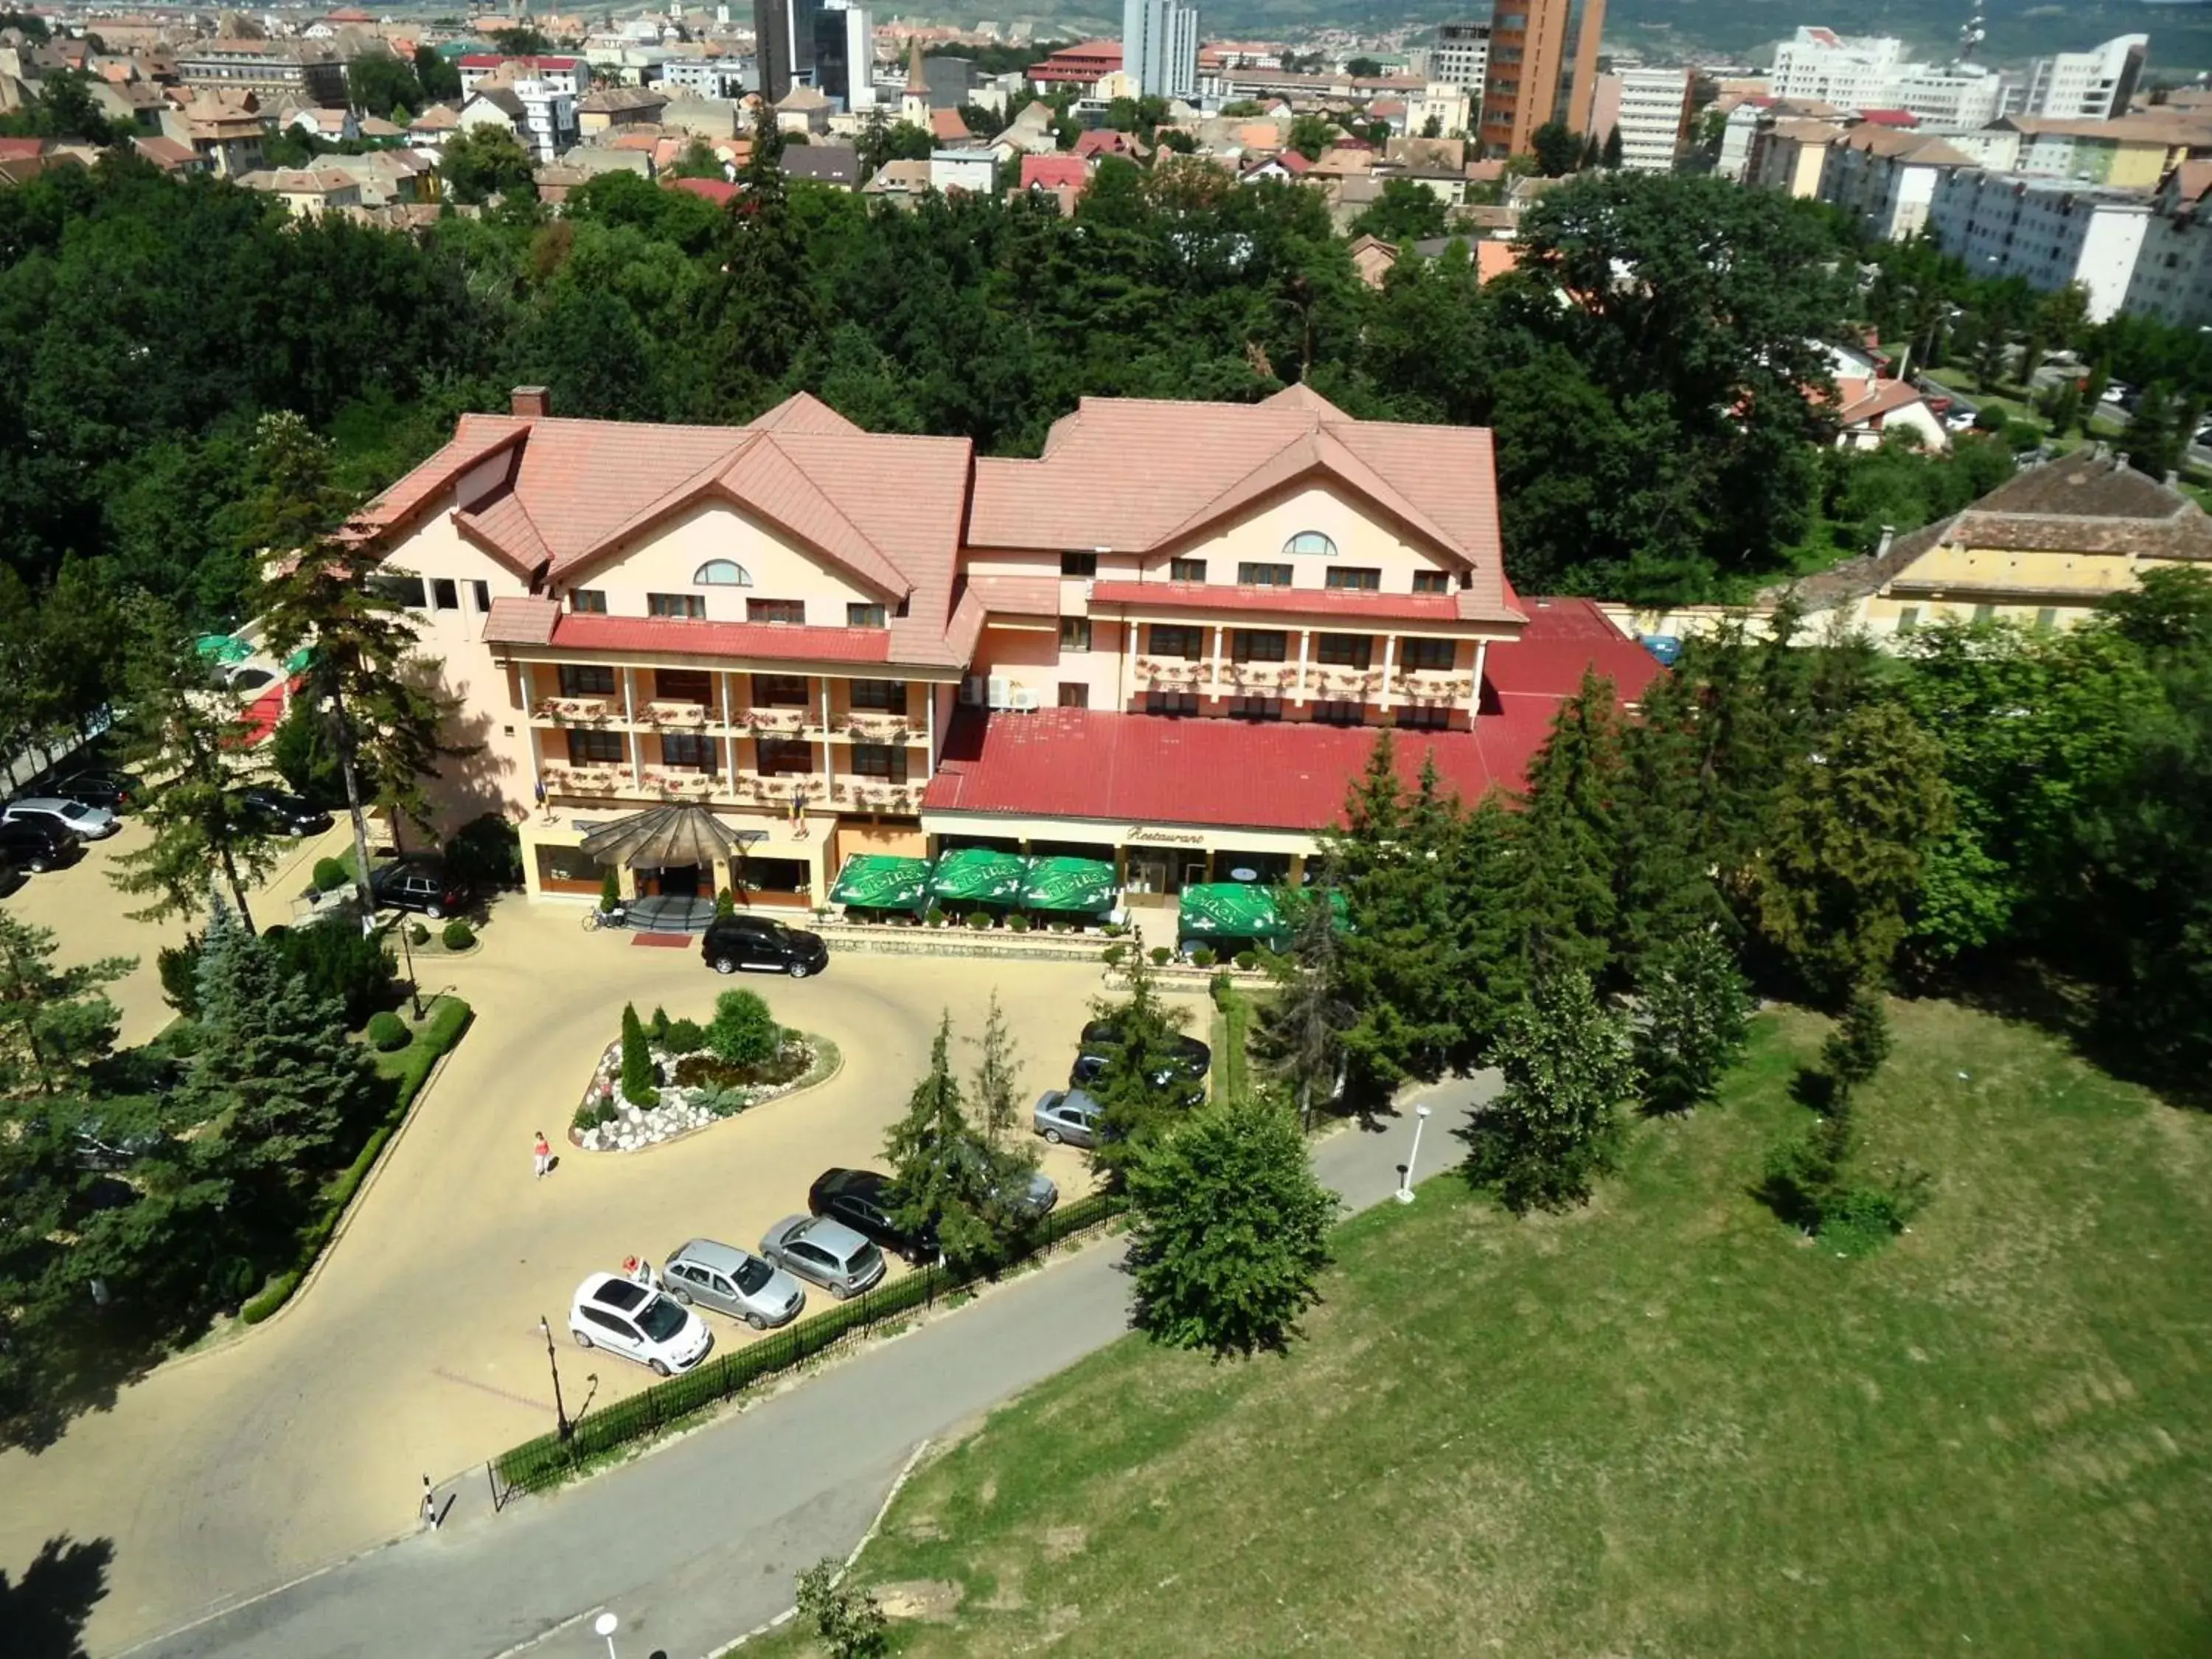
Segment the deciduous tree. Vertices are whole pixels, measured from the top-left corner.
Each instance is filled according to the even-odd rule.
[[[1538,981],[1521,1010],[1510,1018],[1492,1056],[1505,1079],[1503,1092],[1476,1115],[1468,1133],[1469,1177],[1514,1210],[1561,1209],[1587,1201],[1595,1178],[1615,1166],[1620,1133],[1616,1108],[1636,1087],[1636,1073],[1620,1019],[1601,1007],[1587,975],[1569,969]]]
[[[990,1262],[1000,1255],[1024,1220],[1016,1201],[1037,1160],[1032,1150],[1005,1147],[971,1124],[964,1109],[962,1090],[949,1058],[951,1030],[948,1012],[933,1041],[930,1067],[911,1094],[908,1113],[885,1133],[884,1152],[894,1176],[893,1219],[911,1235],[933,1234],[946,1261],[957,1267]]]
[[[1660,1113],[1683,1113],[1714,1098],[1722,1079],[1742,1051],[1753,1003],[1732,954],[1711,926],[1685,933],[1654,949],[1639,981],[1644,1016],[1634,1033],[1633,1049],[1648,1107]]]

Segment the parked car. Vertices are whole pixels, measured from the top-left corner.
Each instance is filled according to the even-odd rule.
[[[143,779],[126,772],[102,769],[82,769],[67,774],[39,790],[39,794],[72,801],[118,814],[147,794]]]
[[[933,1229],[916,1233],[900,1227],[890,1216],[894,1202],[891,1177],[870,1170],[829,1169],[809,1188],[809,1212],[842,1223],[880,1246],[893,1251],[917,1267],[935,1259],[940,1252]]]
[[[23,885],[27,878],[24,871],[10,861],[4,854],[0,854],[0,897],[12,893]]]
[[[88,842],[112,836],[120,828],[119,820],[109,811],[54,795],[19,798],[0,810],[0,821],[36,823],[57,827]]]
[[[64,866],[82,856],[82,843],[73,833],[52,823],[30,818],[13,822],[0,816],[0,858],[29,872],[42,873]]]
[[[771,918],[750,915],[715,917],[702,937],[702,958],[718,973],[730,975],[743,969],[786,973],[797,979],[823,971],[828,962],[828,947],[818,933],[791,927]]]
[[[772,1227],[762,1241],[760,1254],[773,1264],[844,1299],[866,1291],[881,1280],[887,1270],[882,1254],[875,1245],[842,1222],[817,1216],[790,1216]]]
[[[746,1250],[710,1240],[691,1239],[667,1256],[661,1272],[670,1294],[684,1304],[696,1304],[740,1319],[756,1330],[784,1324],[798,1316],[805,1304],[805,1291],[794,1277]]]
[[[1121,1033],[1108,1021],[1093,1020],[1084,1028],[1078,1057],[1070,1073],[1071,1086],[1083,1090],[1097,1080],[1121,1045]],[[1156,1085],[1164,1089],[1179,1078],[1190,1085],[1194,1097],[1210,1066],[1211,1050],[1204,1042],[1180,1034],[1173,1038],[1169,1062],[1152,1078]]]
[[[1034,1131],[1049,1143],[1085,1148],[1095,1147],[1102,1138],[1103,1106],[1080,1088],[1048,1091],[1040,1099],[1033,1111]]]
[[[469,895],[466,886],[447,872],[441,857],[428,854],[410,854],[371,871],[370,889],[379,908],[417,911],[433,920],[460,913],[468,905]]]
[[[580,1346],[603,1348],[643,1364],[663,1377],[691,1369],[707,1356],[713,1345],[712,1333],[700,1316],[665,1294],[615,1273],[596,1273],[580,1284],[572,1303],[568,1327]]]
[[[1000,1191],[999,1197],[1007,1208],[1024,1220],[1039,1220],[1056,1207],[1059,1194],[1056,1183],[1040,1170],[1034,1170]]]
[[[257,787],[245,791],[240,799],[246,816],[269,833],[300,837],[320,834],[331,829],[335,822],[333,815],[299,796],[279,790]]]

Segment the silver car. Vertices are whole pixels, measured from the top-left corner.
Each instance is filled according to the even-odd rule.
[[[795,1214],[780,1222],[764,1236],[760,1252],[770,1263],[822,1287],[842,1299],[867,1290],[884,1278],[885,1262],[876,1245],[844,1224],[824,1218]]]
[[[1080,1089],[1048,1091],[1036,1104],[1033,1115],[1033,1128],[1049,1143],[1086,1148],[1097,1146],[1100,1135],[1099,1121],[1104,1109],[1094,1098]]]
[[[692,1239],[666,1257],[661,1272],[669,1293],[679,1303],[703,1306],[739,1319],[756,1330],[784,1324],[798,1316],[805,1305],[805,1291],[795,1278],[744,1249],[706,1239]]]
[[[10,822],[27,822],[63,830],[85,841],[103,839],[116,833],[120,827],[118,819],[108,810],[61,798],[33,797],[10,801],[0,813],[0,818]]]

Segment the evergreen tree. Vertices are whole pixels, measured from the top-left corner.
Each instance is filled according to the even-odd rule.
[[[1656,678],[1644,694],[1640,719],[1624,733],[1622,776],[1615,823],[1617,912],[1613,946],[1632,983],[1646,986],[1653,955],[1675,940],[1725,921],[1728,915],[1715,879],[1713,858],[1700,833],[1697,717],[1690,686],[1677,674]]]
[[[1623,781],[1620,726],[1611,683],[1587,672],[1577,696],[1560,705],[1545,746],[1530,763],[1525,805],[1519,821],[1523,885],[1518,907],[1523,957],[1534,975],[1573,971],[1598,981],[1608,969],[1617,911],[1615,878],[1618,798]]]
[[[102,988],[134,970],[136,958],[111,957],[66,968],[55,967],[56,935],[7,910],[0,910],[0,1098],[82,1092],[88,1071],[112,1051],[119,1017]]]
[[[2178,469],[2183,447],[2190,434],[2179,424],[2170,387],[2160,381],[2144,389],[2128,423],[2122,442],[2130,467],[2160,482]]]
[[[1285,1348],[1303,1312],[1319,1300],[1317,1278],[1330,1260],[1327,1240],[1339,1200],[1316,1180],[1303,1136],[1288,1110],[1273,1101],[1247,1099],[1206,1109],[1182,1125],[1130,1174],[1132,1270],[1136,1295],[1134,1323],[1160,1344],[1231,1356]]]
[[[1763,866],[1757,898],[1763,936],[1816,994],[1840,1000],[1855,987],[1886,978],[1909,926],[1937,842],[1954,820],[1940,747],[1900,706],[1880,703],[1845,715],[1823,751],[1801,754],[1787,766],[1771,847]]]
[[[1682,1113],[1714,1098],[1721,1079],[1741,1054],[1752,1008],[1751,997],[1729,951],[1711,927],[1689,932],[1656,946],[1647,959],[1648,970],[1640,983],[1644,1001],[1644,1022],[1635,1031],[1633,1047],[1648,1107],[1656,1113]]]
[[[1601,1006],[1587,975],[1570,969],[1538,981],[1527,1001],[1508,1021],[1492,1057],[1505,1078],[1503,1093],[1474,1117],[1468,1136],[1468,1176],[1478,1185],[1491,1188],[1517,1214],[1533,1208],[1559,1209],[1587,1201],[1595,1177],[1615,1167],[1620,1132],[1616,1107],[1636,1086],[1636,1073],[1619,1020]]]
[[[1355,1016],[1344,984],[1341,931],[1334,899],[1334,889],[1325,884],[1283,896],[1293,909],[1295,927],[1285,951],[1268,962],[1269,970],[1281,988],[1277,996],[1259,1007],[1254,1045],[1261,1059],[1291,1092],[1302,1128],[1310,1128],[1316,1106],[1339,1098],[1345,1086],[1346,1063],[1342,1035]]]
[[[1100,1105],[1103,1133],[1091,1155],[1093,1165],[1110,1182],[1120,1182],[1203,1099],[1203,1091],[1183,1070],[1175,1044],[1188,1016],[1184,1009],[1164,1004],[1141,947],[1133,949],[1127,962],[1127,994],[1119,1000],[1102,999],[1092,1004],[1096,1018],[1114,1025],[1121,1040],[1086,1091]]]
[[[212,903],[199,969],[200,1041],[171,1103],[180,1123],[199,1128],[191,1139],[194,1175],[224,1181],[232,1190],[228,1206],[255,1237],[287,1238],[301,1219],[346,1129],[365,1120],[375,1106],[375,1081],[366,1055],[345,1035],[341,1008],[288,971],[275,945],[245,932],[218,897]]]
[[[1863,985],[1854,990],[1821,1049],[1822,1067],[1832,1083],[1832,1109],[1836,1116],[1846,1113],[1856,1091],[1876,1074],[1893,1048],[1883,994],[1877,986]]]
[[[1600,158],[1603,166],[1609,170],[1618,171],[1623,164],[1624,143],[1621,130],[1617,124],[1608,132],[1603,144]]]
[[[1000,1255],[1022,1220],[1013,1201],[1037,1162],[1032,1148],[1006,1149],[970,1125],[963,1109],[961,1086],[950,1062],[951,1024],[947,1012],[933,1040],[929,1069],[910,1095],[908,1113],[886,1133],[884,1152],[894,1172],[893,1220],[914,1237],[933,1233],[945,1258],[956,1267],[988,1261]]]
[[[626,1003],[622,1016],[620,1031],[621,1054],[621,1092],[627,1103],[642,1109],[659,1104],[658,1073],[641,1023],[634,1005]]]
[[[1022,1064],[994,988],[989,996],[977,1067],[973,1079],[974,1097],[985,1133],[994,1145],[1001,1143],[1016,1129],[1021,1109],[1019,1093]]]
[[[1479,1065],[1528,988],[1528,977],[1518,908],[1526,884],[1522,872],[1528,856],[1514,813],[1495,791],[1463,817],[1443,865],[1449,908],[1449,939],[1437,960],[1449,964],[1447,985],[1455,996],[1455,1034],[1449,1054],[1451,1068],[1463,1073]]]

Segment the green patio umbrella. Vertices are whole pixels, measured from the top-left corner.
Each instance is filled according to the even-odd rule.
[[[246,641],[228,635],[210,634],[198,636],[195,642],[196,650],[202,659],[225,664],[244,661],[253,654],[253,647]]]
[[[296,650],[286,659],[285,667],[288,673],[295,675],[303,672],[313,660],[315,648],[312,646],[303,646]]]
[[[1206,941],[1219,939],[1250,940],[1275,949],[1288,937],[1289,929],[1270,890],[1253,884],[1202,884],[1186,887],[1181,896],[1178,920],[1178,939]]]
[[[926,902],[931,871],[930,862],[923,859],[880,854],[854,854],[847,860],[830,893],[830,902],[869,909],[906,909],[919,914]]]
[[[1113,864],[1104,861],[1071,856],[1051,856],[1031,859],[1020,893],[1020,902],[1029,908],[1103,915],[1113,908],[1118,892]]]
[[[937,900],[994,904],[1010,904],[1018,899],[1027,870],[1027,860],[1017,855],[984,848],[963,848],[945,854],[938,862],[928,884],[929,896]]]

